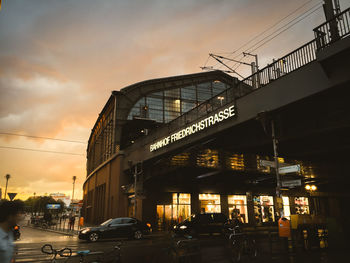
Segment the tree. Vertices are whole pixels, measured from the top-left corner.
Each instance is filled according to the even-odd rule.
[[[38,213],[44,213],[48,211],[47,206],[47,204],[60,204],[60,209],[54,210],[52,210],[56,212],[54,213],[59,213],[63,212],[66,208],[65,203],[61,200],[59,200],[57,201],[50,196],[40,196],[38,197],[31,197],[26,200],[25,203],[26,210],[29,212]]]

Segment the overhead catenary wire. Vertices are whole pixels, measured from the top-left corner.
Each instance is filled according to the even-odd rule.
[[[277,29],[267,36],[260,40],[256,43],[248,48],[244,51],[250,53],[255,51],[278,36],[292,27],[309,16],[314,13],[322,7],[321,3],[317,3],[319,4],[315,5],[297,17],[286,24]],[[231,66],[234,67],[234,71],[235,70],[241,65],[236,65],[240,63],[235,63],[235,64]],[[241,54],[234,57],[235,59],[242,55]],[[244,58],[244,56],[240,58],[241,62]],[[261,45],[258,45],[262,42],[263,42]],[[262,41],[266,40],[265,42]]]
[[[75,143],[86,144],[86,142],[73,140],[60,139],[56,138],[49,137],[45,137],[30,135],[21,134],[11,133],[0,132],[0,135],[17,136],[32,138],[37,139],[53,140],[58,141],[64,142]]]
[[[290,28],[290,27],[294,26],[294,25],[308,17],[310,15],[317,11],[322,7],[320,5],[318,8],[314,10],[310,13],[304,17],[294,23],[282,31],[277,34],[267,41],[264,42],[260,45],[252,50],[249,51],[252,52],[258,49],[264,45],[278,36]]]
[[[310,3],[315,0],[310,0],[303,4],[281,19],[266,29],[262,32],[245,43],[237,49],[234,51],[229,54],[233,54],[245,47],[250,43],[257,39],[259,37],[267,32],[295,13]],[[322,2],[318,2],[318,3],[307,10],[300,15],[290,21],[286,24],[273,31],[270,35],[275,33],[287,26],[291,23],[299,18],[317,6],[321,4],[322,4]],[[252,46],[247,48],[246,47],[245,51],[249,50]],[[238,55],[233,58],[238,58],[241,54]],[[216,63],[213,67],[214,67],[220,63]],[[208,62],[207,61],[204,67],[206,66]],[[220,68],[223,66],[221,65],[218,67]],[[244,57],[240,59],[241,61]],[[235,68],[236,70],[239,66]],[[253,46],[257,44],[255,42],[255,44]],[[236,64],[232,66],[236,66]],[[263,38],[266,39],[266,38],[267,37]]]
[[[296,9],[290,13],[286,16],[279,20],[275,23],[248,41],[244,44],[239,47],[239,48],[232,52],[230,53],[232,54],[238,51],[243,48],[256,39],[276,26],[289,17],[301,9],[308,4],[314,1],[315,0],[310,0],[300,6]],[[321,3],[320,1],[317,5]]]
[[[0,148],[5,149],[21,150],[30,151],[39,152],[48,153],[59,154],[72,155],[81,156],[85,156],[85,154],[73,153],[66,152],[54,151],[44,150],[28,148],[17,147],[5,146],[1,146],[0,144]]]

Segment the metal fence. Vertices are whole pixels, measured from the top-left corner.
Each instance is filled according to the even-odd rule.
[[[256,89],[266,85],[279,78],[300,68],[316,59],[316,51],[317,47],[316,44],[316,40],[313,40],[300,47],[292,52],[268,65],[264,68],[260,70],[256,73],[242,80],[242,82]]]
[[[329,21],[327,21],[314,29],[314,32],[318,50],[322,49],[339,40],[345,37],[350,34],[350,8],[348,8]]]
[[[316,38],[281,58],[276,60],[262,69],[248,77],[242,80],[237,84],[233,84],[230,88],[202,103],[196,107],[168,123],[168,129],[170,133],[185,125],[208,115],[212,112],[232,102],[236,99],[243,96],[276,80],[308,64],[316,59],[316,52],[321,49],[331,44],[335,41],[341,39],[350,34],[350,7],[342,12],[333,19],[326,22],[314,29]],[[332,33],[331,26],[332,23],[336,23],[339,33],[338,32],[339,37],[334,38],[334,33]]]

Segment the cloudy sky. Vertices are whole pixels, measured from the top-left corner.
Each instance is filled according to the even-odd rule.
[[[77,176],[77,198],[82,196],[82,184],[86,176],[85,165],[86,143],[96,118],[113,90],[118,90],[130,84],[148,79],[199,72],[202,65],[220,67],[212,60],[206,60],[211,52],[240,59],[240,54],[251,46],[258,47],[268,35],[274,36],[273,31],[284,25],[276,34],[297,21],[302,20],[253,52],[258,54],[261,67],[300,46],[313,38],[312,29],[324,21],[322,8],[317,9],[319,0],[128,0],[3,0],[0,15],[0,187],[4,189],[6,174],[11,174],[8,192],[17,192],[22,199],[35,193],[40,194],[62,192],[70,195],[72,190],[72,176]],[[3,134],[8,133],[63,139],[77,142],[67,142],[8,135]],[[78,154],[72,155],[11,149],[3,147],[22,148]],[[248,41],[286,17],[283,21],[246,45]],[[244,76],[249,76],[249,69],[241,65],[237,70]],[[340,5],[344,9],[350,6],[348,1],[342,0]],[[307,11],[304,18],[298,16]],[[245,62],[252,62],[246,57]]]

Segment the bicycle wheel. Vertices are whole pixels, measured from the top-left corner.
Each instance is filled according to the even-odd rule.
[[[242,253],[242,247],[239,240],[235,239],[231,240],[230,239],[229,253],[229,257],[230,261],[234,263],[239,262],[241,261]]]
[[[256,243],[255,239],[248,239],[247,250],[248,254],[251,259],[257,258],[258,254],[257,244]]]

